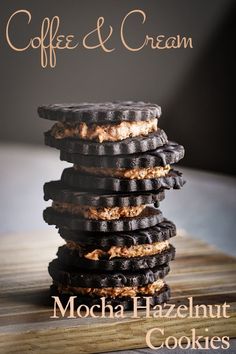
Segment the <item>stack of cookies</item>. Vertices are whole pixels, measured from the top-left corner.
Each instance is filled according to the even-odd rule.
[[[44,220],[50,225],[54,225],[58,228],[60,236],[65,240],[65,244],[58,249],[57,256],[49,265],[49,272],[53,280],[52,291],[64,301],[71,295],[77,296],[77,302],[88,306],[101,303],[101,298],[105,297],[106,304],[115,306],[119,304],[128,309],[132,307],[133,301],[132,297],[138,297],[138,304],[142,305],[146,301],[144,297],[151,297],[151,304],[155,305],[166,301],[170,298],[170,290],[164,279],[169,271],[169,262],[174,259],[175,249],[170,243],[170,238],[176,235],[175,225],[165,218],[158,208],[160,203],[165,197],[165,191],[171,188],[178,189],[184,185],[183,175],[172,167],[184,156],[184,147],[168,140],[166,134],[157,125],[162,112],[159,105],[141,102],[113,102],[107,103],[58,104],[38,107],[39,117],[57,121],[49,131],[45,133],[45,144],[60,150],[60,159],[73,163],[73,166],[64,170],[60,180],[48,182],[44,186],[44,200],[52,200],[52,205],[44,210]]]

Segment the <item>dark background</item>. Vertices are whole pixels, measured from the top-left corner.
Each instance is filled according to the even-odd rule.
[[[0,48],[1,122],[0,137],[2,141],[12,143],[43,144],[43,132],[52,124],[39,119],[36,113],[37,106],[44,103],[116,100],[141,100],[155,102],[162,106],[163,114],[159,125],[166,130],[169,137],[183,144],[186,149],[186,156],[183,162],[185,166],[207,169],[231,174],[235,173],[234,138],[235,92],[233,91],[235,84],[235,37],[235,0],[157,0],[135,1],[120,0],[44,1],[2,0],[0,6]],[[66,34],[73,33],[80,39],[95,27],[98,16],[104,16],[106,25],[111,24],[114,28],[114,34],[110,43],[117,48],[113,53],[104,53],[101,49],[87,50],[80,47],[74,50],[57,52],[57,65],[55,69],[41,68],[39,50],[29,50],[25,52],[14,52],[7,44],[5,38],[6,23],[11,14],[20,9],[28,9],[32,15],[32,22],[27,26],[25,16],[16,17],[11,32],[17,45],[24,45],[29,38],[39,35],[41,23],[44,17],[58,15],[61,20],[60,32]],[[119,26],[124,16],[130,11],[138,8],[144,10],[147,16],[146,24],[141,26],[139,17],[132,19],[129,26],[129,38],[133,44],[141,43],[146,33],[154,36],[159,34],[189,36],[193,38],[193,49],[153,50],[146,48],[140,52],[129,52],[121,45],[119,37]]]

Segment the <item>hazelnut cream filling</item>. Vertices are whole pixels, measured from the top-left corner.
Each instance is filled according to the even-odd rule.
[[[125,207],[112,207],[96,208],[88,206],[72,204],[73,203],[64,203],[53,201],[52,206],[56,211],[63,213],[69,213],[75,215],[80,215],[84,217],[89,219],[100,220],[112,220],[119,219],[125,217],[133,217],[137,216],[145,209],[146,205],[133,206]]]
[[[66,246],[70,249],[77,249],[82,257],[92,260],[99,260],[101,257],[108,256],[108,260],[115,257],[120,257],[129,258],[143,256],[148,256],[157,254],[169,248],[169,242],[168,240],[151,244],[136,245],[128,247],[124,247],[112,246],[108,251],[104,251],[100,249],[96,249],[92,251],[87,253],[80,245],[68,240]]]
[[[58,288],[59,291],[72,292],[70,293],[81,295],[86,295],[102,297],[104,296],[107,297],[113,297],[111,298],[119,297],[128,296],[130,297],[138,295],[152,295],[156,292],[161,290],[164,286],[165,284],[163,280],[162,279],[158,279],[158,280],[152,283],[145,286],[131,287],[117,287],[111,288],[113,287],[103,288],[87,288],[67,286],[59,285]]]
[[[126,169],[122,168],[118,169],[114,168],[106,168],[88,167],[84,166],[74,165],[75,169],[80,171],[95,175],[114,177],[124,178],[129,179],[149,179],[158,178],[166,176],[169,172],[171,168],[170,165],[163,166],[159,166],[146,168],[140,168]]]
[[[151,120],[143,121],[131,122],[125,121],[118,124],[112,125],[109,124],[105,125],[95,125],[97,124],[88,125],[85,123],[71,123],[59,122],[54,125],[51,130],[50,134],[57,139],[62,139],[68,137],[78,137],[82,139],[89,140],[93,140],[97,141],[101,143],[104,141],[118,141],[123,140],[127,138],[140,136],[144,135],[145,136],[152,132],[157,131],[157,119],[149,119]]]

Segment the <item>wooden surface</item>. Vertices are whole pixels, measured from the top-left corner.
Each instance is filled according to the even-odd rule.
[[[172,289],[172,296],[171,303],[179,304],[184,303],[188,297],[193,296],[195,304],[219,304],[227,301],[231,306],[229,319],[166,319],[144,318],[134,319],[128,318],[115,320],[111,319],[78,318],[74,319],[49,319],[53,312],[52,307],[48,305],[48,288],[50,284],[50,279],[47,273],[47,263],[54,257],[58,245],[63,243],[53,229],[46,232],[36,232],[29,234],[22,234],[2,235],[0,239],[1,244],[0,267],[0,285],[1,289],[0,300],[0,353],[92,353],[125,349],[146,347],[145,339],[146,331],[151,328],[158,327],[165,328],[165,336],[174,335],[178,338],[184,334],[189,336],[191,328],[196,328],[198,335],[206,335],[205,328],[209,328],[208,335],[214,335],[236,337],[236,259],[225,255],[210,246],[186,236],[177,236],[173,242],[177,248],[177,258],[172,264],[172,270],[167,279]],[[160,345],[160,339],[156,338],[152,344]]]

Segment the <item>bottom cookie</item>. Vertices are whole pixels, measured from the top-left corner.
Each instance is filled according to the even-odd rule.
[[[65,307],[70,299],[72,295],[74,298],[74,306],[77,307],[81,305],[85,305],[89,307],[96,305],[98,305],[96,308],[97,311],[101,311],[105,305],[110,305],[114,308],[119,305],[125,310],[132,310],[136,306],[142,306],[149,305],[152,307],[158,304],[166,303],[170,298],[171,295],[169,286],[166,284],[158,291],[157,291],[152,295],[145,295],[133,297],[126,296],[120,297],[103,297],[79,295],[75,297],[75,294],[63,290],[55,284],[50,287],[51,296],[58,296],[63,306]]]

